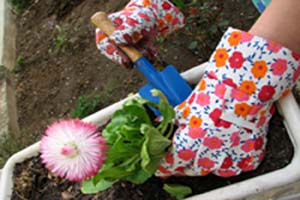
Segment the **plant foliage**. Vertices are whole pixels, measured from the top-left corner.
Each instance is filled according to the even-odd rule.
[[[184,198],[184,197],[192,193],[192,191],[190,187],[181,185],[171,184],[164,184],[163,189],[166,191],[172,196],[179,200],[185,199]]]
[[[84,96],[80,96],[77,100],[75,109],[71,114],[73,118],[79,118],[81,119],[96,111],[99,107],[100,102],[100,98],[99,96],[91,97]]]
[[[27,0],[10,0],[10,2],[14,9],[19,13],[20,13],[26,9],[31,3],[31,1]]]
[[[139,97],[128,101],[124,104],[122,108],[114,113],[110,122],[103,131],[103,135],[109,148],[104,166],[100,170],[97,175],[88,180],[83,183],[82,191],[85,193],[93,193],[107,189],[115,182],[121,180],[128,181],[139,184],[144,182],[154,174],[160,161],[166,152],[171,143],[169,139],[172,135],[173,131],[173,125],[172,120],[175,116],[175,112],[161,92],[157,90],[152,90],[153,95],[159,96],[160,100],[159,104],[155,104]],[[145,109],[148,105],[156,109],[162,114],[160,121],[157,123],[153,123],[153,119],[149,116],[149,110]]]

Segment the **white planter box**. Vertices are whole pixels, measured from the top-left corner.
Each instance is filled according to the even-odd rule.
[[[203,199],[208,200],[231,200],[238,199],[273,188],[288,184],[300,179],[300,157],[299,153],[300,137],[300,128],[299,124],[300,120],[300,110],[295,100],[294,96],[291,94],[279,102],[277,106],[281,112],[284,118],[284,123],[294,146],[294,155],[293,159],[289,165],[281,169],[259,176],[237,183],[188,198],[188,200],[199,200]],[[12,179],[13,173],[13,169],[16,163],[19,163],[26,159],[38,154],[39,150],[39,142],[38,142],[15,154],[8,160],[3,169],[0,185],[0,200],[9,200],[11,195],[13,184]],[[127,98],[85,118],[84,121],[91,122],[100,126],[106,123],[110,118],[114,111],[121,108],[122,104],[132,96]],[[201,65],[191,69],[182,74],[188,81],[189,83],[196,84],[203,74],[206,64]]]

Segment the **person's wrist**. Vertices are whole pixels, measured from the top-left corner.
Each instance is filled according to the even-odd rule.
[[[299,23],[300,13],[298,8],[300,8],[300,0],[288,0],[284,1],[278,0],[272,0],[271,4],[269,5],[249,31],[250,33],[275,42],[290,49],[299,54],[300,52],[300,36],[299,38],[300,32]]]

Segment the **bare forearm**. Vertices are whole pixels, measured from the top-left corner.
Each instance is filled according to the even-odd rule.
[[[300,53],[300,0],[272,0],[271,4],[267,8],[252,27],[249,32],[251,33],[276,42],[296,52]]]

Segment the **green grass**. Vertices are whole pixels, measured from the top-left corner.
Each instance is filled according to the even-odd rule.
[[[57,53],[64,52],[66,48],[69,41],[67,35],[67,33],[66,28],[62,27],[58,25],[57,24],[55,31],[55,36],[56,34],[54,41],[52,49],[49,51],[52,53]]]
[[[119,97],[119,80],[115,79],[110,79],[102,90],[96,94],[84,95],[80,96],[76,101],[76,105],[73,112],[71,113],[71,117],[75,118],[79,118],[81,119],[101,109],[103,106],[107,106],[114,102],[119,100],[118,95]]]
[[[30,0],[10,0],[11,5],[12,5],[14,10],[18,13],[24,12],[23,11],[27,8],[28,8],[31,3],[30,4]]]
[[[93,113],[99,109],[100,107],[100,96],[96,95],[97,96],[89,96],[91,97],[85,96],[81,96],[77,99],[75,108],[71,115],[74,118],[79,118],[81,119]]]
[[[20,72],[25,64],[25,60],[23,56],[18,56],[17,58],[15,67],[11,70],[12,73],[16,73]]]
[[[218,6],[215,2],[204,1],[200,1],[196,2],[193,1],[190,5],[185,11],[187,18],[187,23],[184,29],[179,33],[181,34],[190,35],[192,39],[187,45],[188,49],[194,52],[201,52],[205,58],[205,59],[209,58],[211,52],[217,44],[218,40],[214,39],[220,37],[229,25],[230,21],[225,18],[224,13],[222,7]]]

